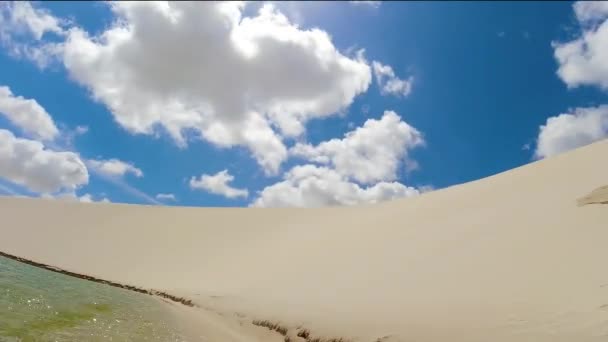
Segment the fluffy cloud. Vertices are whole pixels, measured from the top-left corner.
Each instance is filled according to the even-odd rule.
[[[103,203],[112,203],[108,198],[104,197],[97,199],[91,194],[87,193],[81,196],[77,195],[74,191],[68,192],[60,193],[56,195],[44,194],[41,196],[42,198],[55,199],[69,201],[73,202],[92,203],[98,202]]]
[[[596,85],[608,91],[608,19],[608,4],[602,1],[592,2],[582,1],[574,4],[575,13],[583,31],[580,37],[572,41],[564,43],[553,43],[555,57],[559,64],[558,75],[569,87],[576,87],[582,85]]]
[[[379,181],[391,181],[397,179],[397,172],[401,163],[405,161],[406,167],[415,168],[416,164],[408,158],[408,152],[414,148],[425,144],[421,133],[405,122],[393,111],[385,111],[381,119],[368,119],[363,126],[347,133],[343,139],[333,139],[323,142],[316,146],[298,143],[289,151],[292,155],[302,157],[312,162],[331,165],[339,174],[367,184]]]
[[[176,198],[174,194],[168,193],[160,193],[155,196],[156,199],[161,200],[176,201]]]
[[[397,77],[396,76],[391,66],[383,64],[374,60],[372,63],[374,75],[382,94],[385,95],[406,96],[410,94],[414,80],[412,76],[405,80]]]
[[[604,1],[579,1],[574,4],[574,8],[577,19],[582,23],[596,23],[602,21],[608,17],[608,3]]]
[[[573,149],[577,148],[608,137],[608,105],[598,106],[600,107],[580,108],[575,109],[573,113],[567,113],[548,118],[546,124],[540,127],[535,154],[535,158],[541,158],[548,157]]]
[[[394,181],[400,164],[405,161],[410,168],[415,166],[415,162],[408,158],[408,152],[415,147],[424,145],[422,134],[413,127],[402,121],[394,111],[386,111],[380,119],[369,119],[360,127],[345,134],[344,139],[332,139],[315,146],[298,143],[289,151],[292,155],[305,158],[309,162],[320,164],[324,166],[309,164],[296,166],[284,175],[283,180],[263,189],[251,205],[255,207],[310,207],[348,205],[378,202],[398,198],[418,195],[421,191]]]
[[[372,186],[364,188],[348,180],[341,174],[329,168],[312,165],[303,165],[295,167],[285,174],[283,181],[267,187],[261,191],[258,198],[252,203],[252,207],[313,207],[347,205],[352,205],[366,203],[373,203],[403,197],[417,196],[420,192],[414,188],[405,186],[397,182],[380,182]]]
[[[129,173],[137,177],[142,177],[143,175],[142,170],[129,163],[116,159],[111,159],[107,160],[88,160],[87,163],[91,169],[93,169],[107,176],[116,177],[121,177],[128,173]]]
[[[81,196],[77,196],[78,201],[85,203],[92,203],[96,202],[107,203],[111,203],[111,202],[108,198],[104,197],[100,199],[96,200],[92,195],[87,193]]]
[[[35,8],[29,2],[21,1],[8,2],[3,0],[0,4],[0,42],[7,52],[14,57],[21,58],[25,58],[33,61],[41,67],[45,66],[61,52],[61,44],[45,42],[40,42],[46,33],[51,33],[62,36],[65,32],[62,27],[63,23],[59,20],[43,9]]]
[[[9,131],[0,129],[0,176],[12,182],[26,187],[32,191],[42,193],[53,193],[62,190],[74,191],[80,186],[88,183],[89,174],[86,167],[77,154],[70,152],[58,152],[46,149],[41,142],[16,137]]]
[[[15,96],[7,86],[0,86],[0,114],[4,115],[8,120],[28,134],[36,138],[46,140],[52,140],[58,135],[59,131],[50,115],[34,99],[26,99],[20,96]]]
[[[28,2],[4,2],[0,3],[0,38],[10,39],[14,35],[31,35],[35,40],[40,40],[46,32],[53,32],[57,34],[64,33],[59,20],[43,9],[35,8]]]
[[[346,57],[336,49],[327,33],[319,29],[304,30],[291,23],[288,18],[268,4],[264,5],[256,16],[244,18],[242,11],[245,4],[238,2],[112,2],[110,6],[117,17],[109,29],[94,38],[80,28],[70,28],[63,49],[63,62],[73,79],[87,87],[94,98],[107,106],[121,126],[134,133],[152,134],[157,126],[164,127],[179,144],[186,145],[185,131],[192,132],[214,144],[223,147],[239,145],[248,147],[260,165],[270,174],[276,173],[287,155],[282,139],[303,133],[305,122],[311,118],[331,115],[351,104],[355,96],[367,90],[371,80],[371,71],[364,59]]]
[[[248,197],[248,190],[243,189],[234,188],[227,184],[234,180],[233,176],[229,174],[227,170],[224,170],[214,175],[202,174],[198,180],[194,177],[191,178],[189,184],[192,189],[198,189],[207,191],[211,193],[221,195],[229,198]]]

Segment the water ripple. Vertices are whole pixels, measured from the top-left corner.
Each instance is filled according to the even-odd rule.
[[[2,257],[0,257],[0,342],[61,341],[184,341],[182,337],[175,328],[175,322],[167,315],[159,301],[149,296],[75,278],[41,269]]]

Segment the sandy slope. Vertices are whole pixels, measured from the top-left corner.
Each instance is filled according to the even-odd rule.
[[[366,342],[390,335],[385,341],[450,341],[454,342],[521,341],[608,341],[608,204],[578,205],[580,199],[608,183],[608,140],[565,154],[475,182],[425,194],[420,197],[364,207],[311,209],[262,209],[180,208],[71,203],[45,200],[0,198],[0,251],[106,279],[183,294],[201,304],[206,310],[171,306],[191,329],[205,332],[207,341],[281,341],[278,335],[267,334],[262,328],[239,324],[238,320],[269,319],[283,322],[289,328],[301,323],[318,336],[340,336]],[[590,197],[596,201],[607,193],[601,189]]]

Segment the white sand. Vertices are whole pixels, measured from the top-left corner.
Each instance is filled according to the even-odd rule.
[[[608,204],[577,205],[579,199],[608,184],[608,140],[485,179],[412,198],[366,207],[310,209],[179,208],[105,204],[87,204],[35,199],[0,198],[0,251],[97,277],[188,296],[203,308],[188,308],[175,304],[170,306],[191,331],[205,341],[282,341],[282,336],[245,323],[257,318],[276,320],[292,328],[301,323],[316,336],[340,336],[370,342],[390,334],[384,341],[498,342],[503,341],[565,342],[608,341]]]

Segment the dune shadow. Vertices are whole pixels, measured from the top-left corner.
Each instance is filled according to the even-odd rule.
[[[577,202],[578,206],[582,206],[592,204],[608,204],[608,186],[603,186],[594,190],[587,195],[583,197],[578,199]]]

